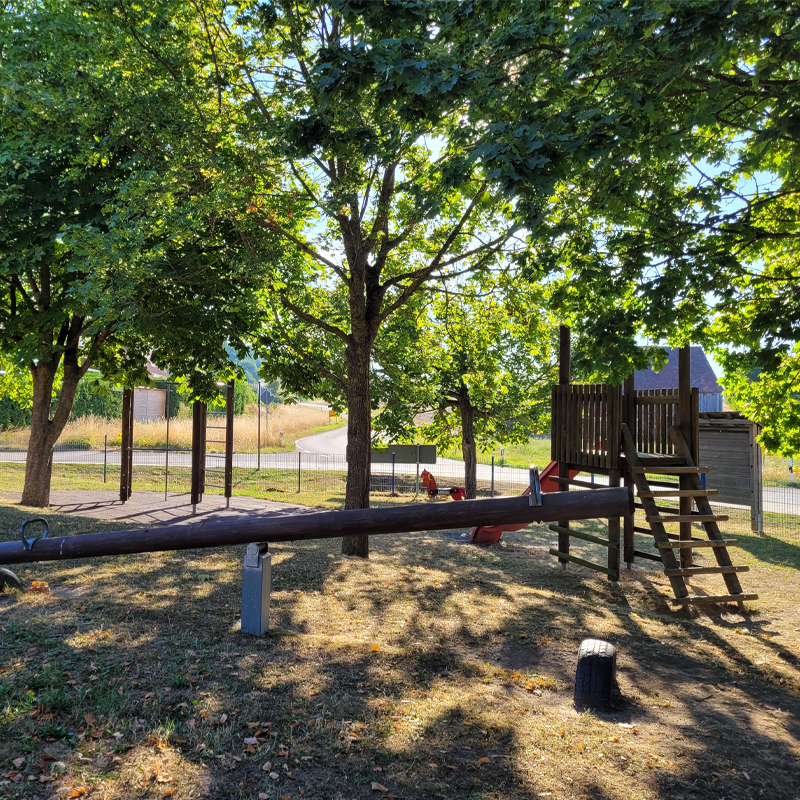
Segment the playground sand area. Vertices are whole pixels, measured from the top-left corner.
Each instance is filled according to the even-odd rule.
[[[243,546],[14,567],[24,582],[47,581],[50,591],[0,594],[0,798],[254,798],[269,800],[377,798],[593,798],[793,798],[800,796],[800,545],[760,537],[742,536],[735,561],[752,566],[741,582],[761,598],[747,605],[673,611],[668,585],[658,565],[646,562],[623,574],[618,586],[579,566],[562,572],[547,551],[556,535],[536,524],[489,547],[475,547],[438,533],[374,537],[369,561],[342,557],[338,539],[273,546],[272,635],[260,640],[238,633]],[[190,507],[138,494],[123,508],[110,497],[69,495],[46,514],[54,535],[186,521]],[[609,713],[578,713],[572,703],[575,657],[582,638],[607,638],[618,647],[619,699]],[[223,515],[292,513],[291,507],[236,497],[229,512],[209,497],[201,512]],[[15,539],[22,520],[41,514],[0,496],[0,539]],[[696,578],[691,585],[715,594],[715,583]],[[589,544],[573,552],[600,560]]]

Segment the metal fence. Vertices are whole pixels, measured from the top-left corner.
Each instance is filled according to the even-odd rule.
[[[233,494],[287,502],[335,507],[344,503],[347,464],[344,455],[326,455],[297,452],[276,453],[235,453],[233,457]],[[52,490],[118,491],[121,450],[110,445],[99,449],[84,449],[69,445],[56,445],[53,456]],[[439,489],[446,494],[450,486],[464,486],[464,466],[462,461],[440,458],[435,465],[372,464],[370,491],[374,502],[412,502],[426,499],[426,490],[422,483],[422,471],[426,469],[434,476]],[[133,455],[133,490],[158,492],[169,498],[189,493],[191,454],[188,450],[148,448],[135,448]],[[800,482],[764,480],[762,533],[770,536],[800,541]],[[519,495],[528,484],[528,470],[489,464],[478,464],[478,495],[482,497]],[[0,448],[0,491],[22,491],[27,450]],[[720,526],[724,533],[741,534],[752,533],[750,507],[745,503],[717,502],[710,498],[715,512],[729,516]],[[596,475],[591,478],[600,485],[606,483],[604,476]]]

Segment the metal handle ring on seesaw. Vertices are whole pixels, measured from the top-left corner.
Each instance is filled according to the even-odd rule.
[[[49,534],[49,526],[47,521],[43,518],[33,518],[23,522],[20,529],[20,537],[26,550],[31,550],[36,541],[47,538]],[[25,537],[25,529],[27,525],[38,522],[43,524],[44,528],[44,533],[38,537],[34,537],[29,539]]]

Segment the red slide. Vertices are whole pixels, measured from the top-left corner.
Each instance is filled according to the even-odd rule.
[[[470,539],[471,543],[498,543],[503,532],[511,532],[520,530],[526,527],[527,523],[509,525],[477,527],[473,529]],[[550,481],[549,477],[558,475],[558,462],[551,462],[540,474],[541,489],[542,493],[558,491],[559,485],[554,481]],[[579,470],[570,470],[569,477],[573,478],[578,475]],[[529,487],[523,491],[522,496],[530,494]]]

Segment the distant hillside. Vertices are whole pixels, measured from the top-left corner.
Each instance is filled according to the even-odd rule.
[[[254,357],[251,353],[243,359],[239,359],[233,349],[226,345],[226,351],[232,362],[240,365],[245,373],[247,381],[255,388],[258,384],[260,379],[258,372],[263,360]],[[280,382],[276,380],[262,386],[262,401],[267,403],[274,402],[280,402],[282,397]]]

